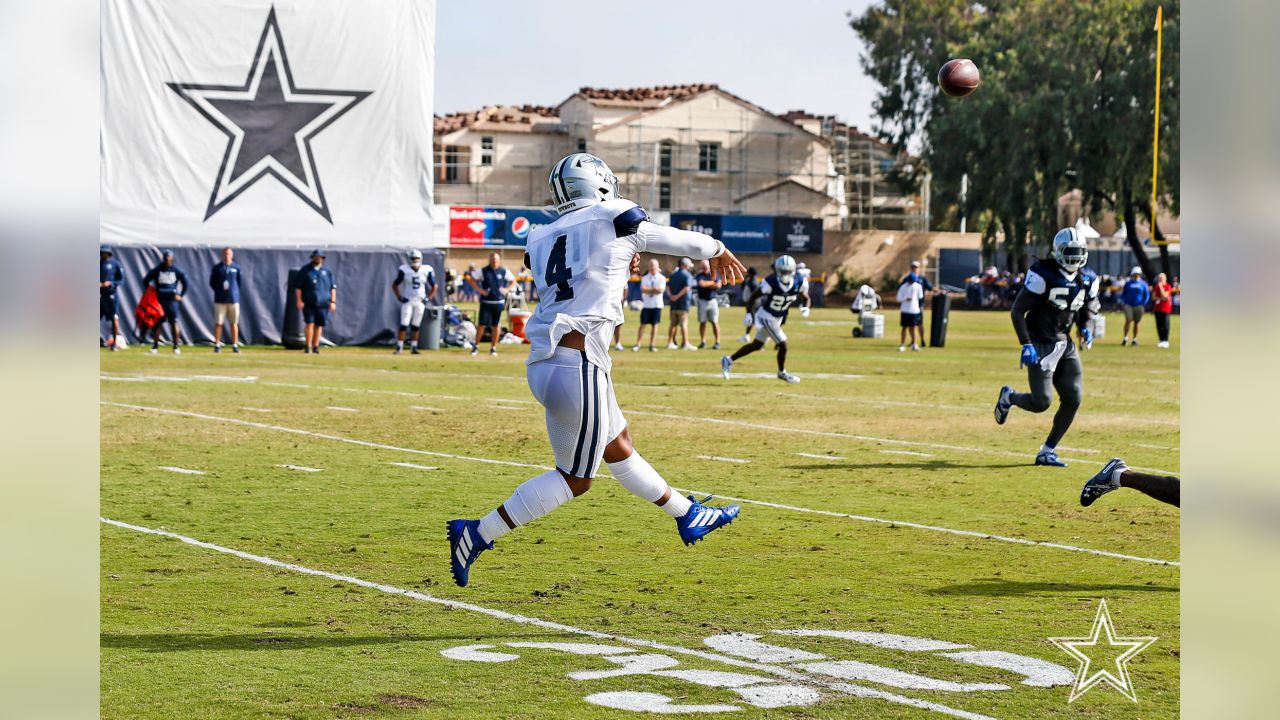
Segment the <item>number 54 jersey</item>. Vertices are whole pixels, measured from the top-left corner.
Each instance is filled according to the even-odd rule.
[[[1051,258],[1035,262],[1027,273],[1024,282],[1023,291],[1031,294],[1036,299],[1026,315],[1027,331],[1033,343],[1053,344],[1065,337],[1069,337],[1069,330],[1084,305],[1098,301],[1099,280],[1092,270],[1085,268],[1069,273]]]
[[[550,358],[563,335],[576,330],[586,337],[587,360],[608,372],[611,367],[608,351],[614,327],[624,321],[620,298],[629,279],[631,258],[639,251],[686,256],[704,260],[718,253],[721,245],[710,236],[651,223],[643,209],[627,199],[614,199],[567,213],[551,223],[532,230],[526,245],[527,263],[541,299],[525,330],[531,345],[529,364]]]

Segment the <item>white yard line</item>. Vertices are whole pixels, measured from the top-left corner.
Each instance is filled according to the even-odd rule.
[[[1160,450],[1171,451],[1178,451],[1178,447],[1160,445],[1139,443],[1132,443],[1137,447]]]
[[[440,412],[444,412],[439,408],[427,406],[413,405],[409,407],[412,410],[421,411]]]
[[[810,686],[822,687],[852,696],[878,699],[932,711],[967,720],[995,720],[987,716],[956,709],[940,704],[850,683],[829,681],[781,666],[746,660],[705,650],[687,648],[655,641],[590,630],[441,597],[332,572],[315,569],[199,540],[169,531],[130,524],[107,518],[99,518],[102,523],[130,531],[173,539],[190,545],[272,567],[374,590],[385,594],[406,597],[424,602],[483,615],[499,620],[565,633],[605,640],[697,658],[726,665],[755,670]]]
[[[174,473],[194,475],[202,475],[207,474],[203,471],[173,466],[159,466],[159,469]]]
[[[240,408],[241,410],[258,413],[270,413],[273,411],[267,408],[251,407],[245,406]]]
[[[974,453],[981,455],[1026,458],[1027,453],[955,445],[870,436],[857,434],[825,431],[714,418],[689,416],[645,411],[629,410],[626,414],[659,417],[669,419],[687,421],[691,420],[706,423],[765,430],[772,432],[803,434],[881,444],[886,444]],[[1130,466],[1136,470],[1169,474],[1177,474],[1168,470]],[[1106,463],[1097,461],[1074,458],[1062,458],[1076,462],[1100,466]]]
[[[349,407],[341,406],[326,406],[326,409],[333,411],[352,413],[356,413],[360,412],[358,409]]]
[[[812,372],[800,374],[801,378],[847,380],[856,380],[865,379],[865,375]],[[777,374],[768,372],[752,373],[731,372],[731,379],[751,378],[756,379],[777,379]],[[681,372],[679,376],[693,378],[712,378],[723,379],[722,372],[709,373]]]
[[[750,460],[737,458],[717,456],[707,455],[698,455],[697,459],[703,460],[725,462],[739,464],[747,464],[751,462]]]
[[[99,403],[105,406],[195,418],[269,430],[351,444],[363,447],[482,463],[536,469],[542,471],[553,469],[548,466],[534,464],[474,457],[395,446],[329,434],[233,418],[222,417],[187,411],[105,401]],[[785,505],[763,501],[717,495],[733,501],[787,510],[886,524],[903,526],[995,540],[1025,545],[1040,546],[1158,564],[1181,565],[1179,562],[1133,556],[1061,544],[1006,537],[977,531],[960,530],[900,521]],[[672,488],[683,493],[689,493],[694,491],[677,488]]]
[[[433,471],[434,470],[438,470],[439,468],[435,466],[429,466],[406,462],[389,462],[388,464],[390,465],[413,469]]]
[[[826,460],[846,460],[846,458],[841,456],[828,455],[824,455],[802,452],[795,453],[795,455],[802,457]]]
[[[881,453],[888,454],[893,454],[910,456],[921,457],[934,457],[932,454],[912,451],[898,450],[880,450]]]
[[[281,464],[276,467],[292,470],[311,473],[315,473],[322,472],[322,469],[308,467],[289,464]]]

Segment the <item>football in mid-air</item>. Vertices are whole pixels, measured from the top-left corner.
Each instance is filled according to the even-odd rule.
[[[952,59],[945,63],[938,72],[938,83],[943,92],[949,96],[960,97],[968,95],[974,91],[980,83],[980,75],[977,67],[970,59]]]

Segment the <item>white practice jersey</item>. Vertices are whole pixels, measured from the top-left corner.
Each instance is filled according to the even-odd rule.
[[[576,330],[586,337],[587,360],[608,372],[611,366],[608,352],[614,327],[625,320],[618,299],[625,290],[630,274],[630,263],[635,253],[644,252],[708,259],[720,253],[722,245],[710,236],[651,223],[643,209],[630,200],[614,199],[565,214],[552,223],[531,230],[527,243],[528,260],[541,300],[525,328],[531,347],[528,364],[550,359],[563,335]]]
[[[399,287],[401,296],[413,302],[423,302],[426,298],[427,292],[434,283],[433,270],[426,264],[420,265],[416,271],[408,264],[402,264],[399,268],[396,278],[393,284]]]

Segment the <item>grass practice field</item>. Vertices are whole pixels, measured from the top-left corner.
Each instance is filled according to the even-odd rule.
[[[1080,508],[1079,487],[1110,457],[1173,475],[1179,470],[1178,322],[1171,350],[1157,350],[1151,321],[1140,348],[1119,346],[1120,316],[1109,316],[1111,334],[1085,353],[1085,402],[1060,451],[1070,468],[1036,468],[1031,463],[1052,419],[1014,409],[1006,426],[996,426],[991,412],[1000,384],[1027,385],[1006,313],[954,312],[946,348],[899,354],[895,312],[886,316],[892,339],[852,339],[852,314],[832,308],[788,322],[795,386],[777,381],[771,348],[739,362],[731,382],[719,378],[719,351],[616,353],[613,378],[637,448],[675,487],[743,503],[741,518],[692,548],[681,545],[672,519],[602,475],[591,492],[506,537],[479,559],[464,590],[451,583],[443,523],[452,517],[480,517],[552,462],[541,413],[524,382],[525,346],[501,346],[497,359],[456,350],[394,357],[389,349],[339,348],[315,356],[269,347],[216,355],[204,346],[151,356],[140,347],[101,356],[101,698],[105,718],[629,718],[652,712],[788,718],[1176,718],[1179,692],[1179,511],[1127,489]],[[1103,598],[1119,635],[1160,638],[1128,663],[1138,703],[1103,685],[1067,704],[1078,663],[1047,638],[1087,636]],[[742,311],[725,313],[726,353],[738,348]],[[629,314],[623,341],[634,339],[636,317]]]

